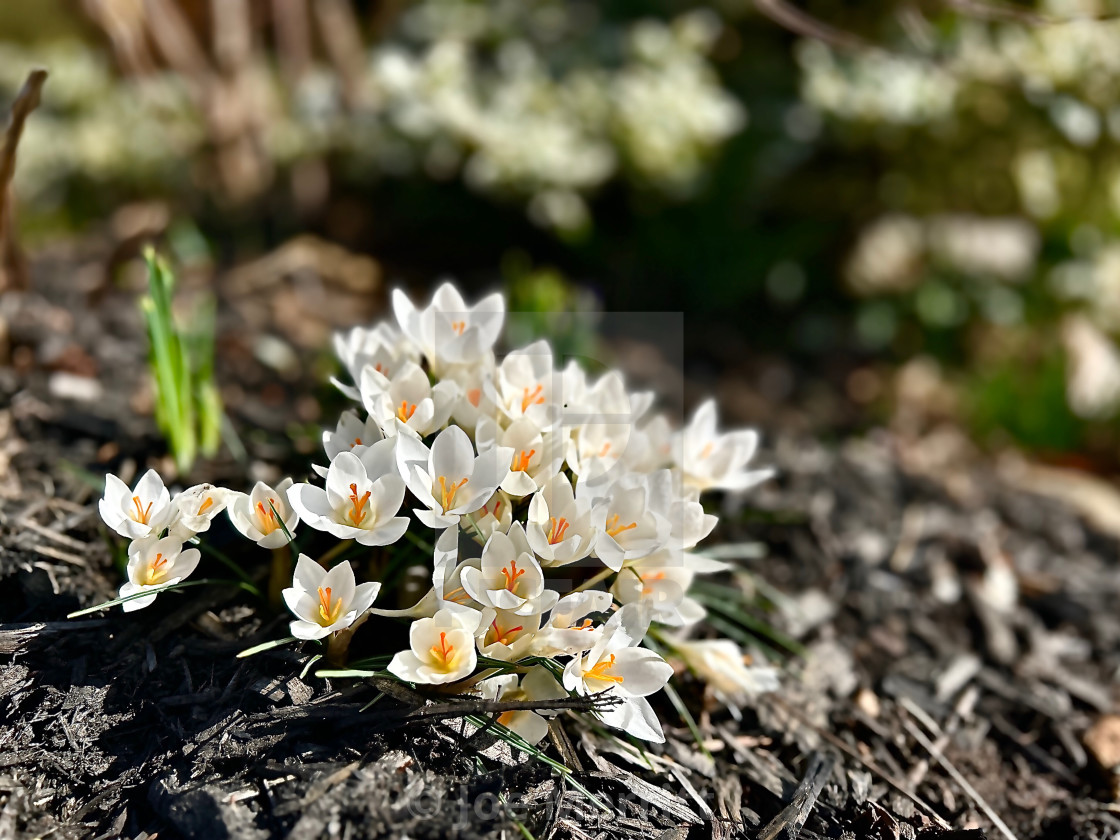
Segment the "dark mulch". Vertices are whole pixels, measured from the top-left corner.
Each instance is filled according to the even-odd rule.
[[[749,500],[724,500],[724,538],[764,542],[770,553],[727,582],[756,587],[768,621],[805,648],[787,656],[783,689],[736,720],[714,706],[699,718],[712,759],[703,756],[666,702],[669,742],[643,759],[564,717],[550,752],[577,770],[575,779],[613,807],[601,814],[571,784],[457,719],[417,720],[393,697],[360,711],[378,693],[373,686],[304,675],[309,653],[285,648],[238,660],[235,652],[284,632],[283,618],[263,614],[236,588],[198,588],[126,617],[119,610],[67,622],[65,613],[113,596],[118,581],[86,471],[136,470],[158,445],[143,409],[142,350],[128,289],[83,288],[41,260],[36,291],[4,302],[13,366],[0,370],[0,717],[0,837],[424,837],[521,836],[514,817],[535,837],[868,837],[877,838],[1112,837],[1120,830],[1110,768],[1120,761],[1117,703],[1120,626],[1115,491],[1071,474],[981,458],[950,431],[908,439],[879,430],[826,447],[803,435],[777,436],[766,456],[781,469],[781,477]],[[319,409],[292,399],[314,359],[296,354],[304,369],[271,375],[246,361],[265,354],[242,325],[224,364],[242,399],[230,402],[240,422],[260,411],[268,433],[247,439],[254,478],[307,459],[282,441],[294,425],[315,423]],[[82,402],[58,371],[95,375],[103,393]],[[210,470],[244,484],[245,468],[223,462]],[[705,704],[698,685],[686,684],[686,698],[696,710]]]

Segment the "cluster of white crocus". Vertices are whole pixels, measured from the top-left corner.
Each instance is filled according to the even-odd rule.
[[[694,550],[718,522],[699,502],[704,490],[746,491],[771,473],[749,468],[759,440],[753,431],[719,432],[714,402],[705,402],[681,431],[651,411],[652,394],[630,393],[617,370],[591,380],[575,363],[559,367],[545,340],[497,357],[494,351],[506,317],[504,299],[495,294],[470,307],[451,284],[443,284],[426,307],[417,309],[399,289],[392,294],[395,323],[355,329],[337,338],[336,347],[352,383],[336,383],[358,406],[323,435],[327,465],[315,467],[318,479],[303,483],[257,484],[249,495],[200,486],[172,497],[151,471],[132,490],[110,475],[101,514],[117,532],[134,539],[123,596],[184,578],[199,560],[196,549],[180,550],[224,507],[237,531],[264,547],[285,551],[298,526],[430,564],[431,588],[414,603],[372,606],[381,582],[357,583],[350,562],[333,549],[319,562],[301,553],[283,600],[294,615],[290,634],[303,640],[334,639],[369,617],[410,621],[409,647],[393,655],[387,671],[402,681],[505,700],[538,700],[607,694],[616,702],[596,712],[603,722],[645,739],[661,740],[661,727],[646,697],[662,688],[674,671],[656,650],[681,648],[678,658],[710,682],[729,703],[740,703],[768,681],[729,640],[706,653],[685,635],[706,613],[688,594],[694,576],[724,568]],[[533,742],[544,735],[545,721],[535,712],[504,714],[502,722]],[[414,554],[424,544],[435,546],[431,558]],[[133,609],[152,600],[139,597],[124,603]],[[658,644],[646,647],[652,625]],[[715,657],[732,664],[714,669]]]

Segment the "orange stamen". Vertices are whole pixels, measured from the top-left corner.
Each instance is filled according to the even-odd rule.
[[[341,599],[335,600],[332,607],[332,588],[327,586],[324,590],[321,586],[318,591],[320,605],[319,606],[319,613],[322,626],[328,626],[336,622],[341,614],[342,606]]]
[[[355,446],[362,445],[362,440],[360,437],[356,437],[351,447],[352,448]]]
[[[398,419],[403,423],[407,423],[416,411],[416,404],[409,404],[406,400],[402,400],[397,412]]]
[[[213,496],[207,496],[200,505],[197,512],[197,515],[201,515],[205,513],[213,504]]]
[[[534,448],[526,452],[525,450],[521,450],[519,455],[515,457],[511,465],[511,471],[524,471],[528,469],[529,463],[536,451]]]
[[[445,667],[449,664],[449,660],[451,656],[452,651],[454,651],[454,646],[448,643],[446,639],[447,632],[441,632],[439,644],[431,647],[430,651],[434,657],[440,659]]]
[[[564,539],[564,535],[570,524],[566,519],[562,517],[558,519],[550,516],[551,528],[548,537],[548,544],[553,545]]]
[[[469,481],[465,477],[457,483],[448,485],[446,477],[439,475],[438,480],[440,488],[440,499],[444,512],[447,512],[449,508],[453,507],[455,496],[459,489]]]
[[[526,570],[517,568],[516,560],[512,560],[510,566],[512,572],[508,569],[503,567],[500,573],[505,577],[506,583],[505,588],[510,591],[516,593],[516,588],[518,584],[518,579],[525,574]]]
[[[611,443],[608,441],[603,444],[603,446],[598,454],[598,457],[605,457],[609,451],[611,447]]]
[[[467,390],[466,396],[471,405],[477,408],[479,406],[481,398],[481,389],[477,388]]]
[[[516,711],[511,710],[502,713],[498,716],[497,721],[500,725],[508,727]]]
[[[456,321],[451,323],[452,329],[456,335],[462,335],[466,328],[466,324],[465,320]]]
[[[379,362],[375,364],[374,369],[377,372],[383,375],[387,376],[387,371],[382,364]]]
[[[149,502],[145,508],[141,508],[141,501],[139,497],[134,495],[132,499],[135,507],[136,515],[132,517],[136,522],[143,524],[148,524],[151,510],[153,502]]]
[[[542,404],[546,401],[543,396],[543,386],[538,383],[532,391],[527,387],[523,388],[523,396],[521,406],[523,414],[531,404]]]
[[[637,522],[632,522],[625,525],[618,525],[619,515],[615,514],[607,523],[606,532],[612,538],[623,532],[637,527]]]
[[[150,565],[147,576],[147,585],[154,585],[162,578],[166,575],[167,569],[165,567],[169,561],[161,553],[157,553],[155,558]]]
[[[713,449],[713,443],[710,441],[705,444],[702,450],[699,457],[702,459],[706,459],[710,456]]]
[[[624,681],[623,677],[606,673],[606,671],[613,667],[615,662],[615,655],[611,654],[608,660],[599,662],[592,668],[584,674],[584,680],[590,678],[602,681],[620,683]]]
[[[566,629],[581,630],[589,630],[593,629],[592,622],[591,618],[585,618],[581,625],[572,625]]]
[[[367,491],[359,498],[356,484],[350,484],[351,493],[350,498],[352,505],[352,509],[346,514],[355,527],[360,527],[367,514],[366,505],[371,495],[371,491]]]
[[[499,643],[504,644],[508,644],[509,638],[512,634],[519,632],[523,629],[523,626],[518,626],[502,631],[495,619],[491,625],[493,639],[488,642],[488,644]]]
[[[667,574],[663,571],[646,574],[638,577],[645,584],[641,591],[643,595],[650,595],[653,591],[653,587],[647,584],[654,581],[659,581],[665,579],[666,575]]]
[[[469,599],[469,595],[465,591],[464,587],[460,586],[444,595],[444,600],[460,603]]]
[[[265,535],[270,534],[279,528],[275,513],[271,506],[275,504],[275,500],[270,498],[270,507],[266,508],[263,502],[257,502],[258,517],[261,532]]]

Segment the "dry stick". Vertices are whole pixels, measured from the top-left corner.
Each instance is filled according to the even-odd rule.
[[[6,287],[17,288],[27,288],[26,266],[15,239],[11,185],[15,170],[17,150],[27,118],[40,102],[41,89],[48,76],[47,69],[37,68],[30,72],[12,106],[10,119],[0,149],[0,291]]]
[[[831,744],[859,763],[908,798],[932,819],[943,829],[952,828],[933,808],[907,786],[881,767],[877,763],[863,757],[854,748],[832,733],[814,723],[802,712],[776,695],[767,695],[767,700],[778,705]]]
[[[360,103],[363,71],[365,59],[358,23],[347,0],[318,0],[313,6],[321,36],[329,57],[341,79],[343,98],[348,109],[355,110]]]
[[[797,34],[818,40],[840,48],[849,49],[866,49],[872,46],[868,42],[851,33],[835,28],[782,0],[755,0],[755,6],[764,16],[783,27]]]
[[[922,745],[960,787],[969,798],[977,805],[1008,840],[1018,840],[1016,836],[1010,829],[958,770],[943,754],[940,749],[931,742],[912,721],[906,718],[902,718],[902,725],[911,736]]]

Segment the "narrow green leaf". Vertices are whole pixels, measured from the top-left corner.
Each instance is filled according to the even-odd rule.
[[[239,652],[235,658],[246,658],[268,650],[286,645],[296,640],[295,636],[289,636],[278,640],[274,640],[257,645]]]

